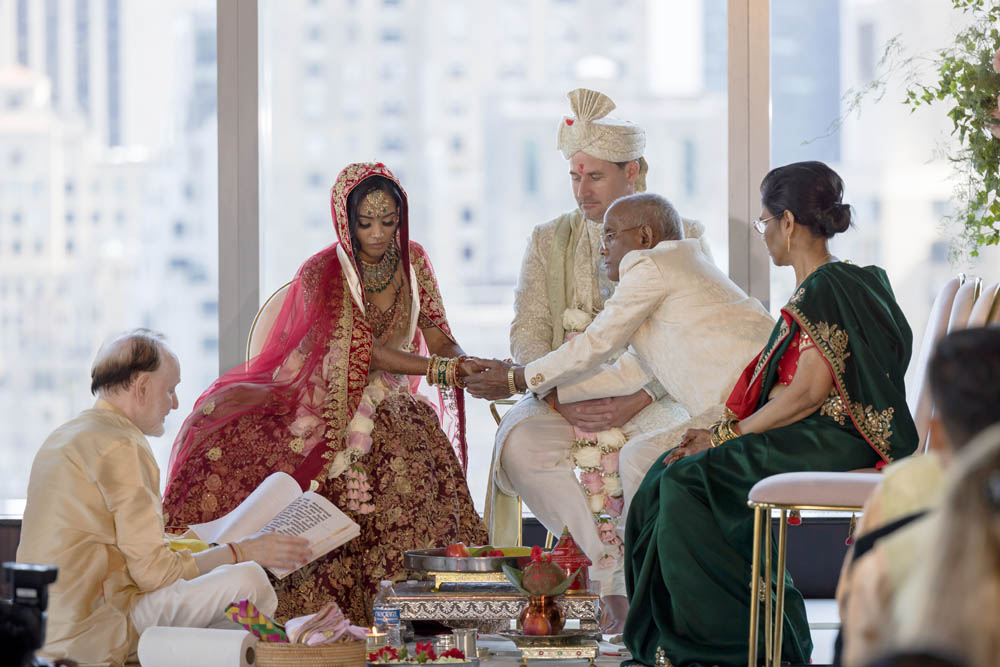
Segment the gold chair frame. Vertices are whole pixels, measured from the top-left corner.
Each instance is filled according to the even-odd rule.
[[[501,416],[498,410],[497,406],[511,406],[517,403],[517,399],[509,398],[495,400],[490,402],[490,411],[498,427],[501,421]],[[517,514],[519,518],[516,533],[516,546],[523,546],[523,519],[521,519],[523,512],[523,503],[521,497],[517,495],[516,499],[517,507]],[[491,463],[489,474],[489,488],[487,494],[487,512],[491,511],[490,503],[491,497],[494,471],[495,459]],[[545,549],[550,551],[555,541],[556,537],[546,529]],[[488,524],[489,520],[488,514],[486,518]]]
[[[765,667],[780,667],[783,621],[788,512],[794,510],[808,510],[858,512],[863,508],[855,505],[823,505],[789,504],[749,501],[749,505],[754,509],[753,555],[751,573],[751,592],[748,667],[757,667],[760,597],[763,592],[765,610]],[[772,554],[771,510],[779,510],[778,552],[774,611],[772,615],[772,576],[771,572]],[[761,545],[764,541],[765,578],[763,591],[760,590]]]

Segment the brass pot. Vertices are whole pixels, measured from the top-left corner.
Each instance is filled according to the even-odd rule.
[[[554,596],[529,596],[528,603],[519,615],[519,625],[524,635],[552,635],[559,634],[563,628],[565,621],[565,617]]]

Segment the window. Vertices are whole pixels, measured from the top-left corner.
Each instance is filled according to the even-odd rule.
[[[0,14],[0,34],[11,36],[11,54],[33,74],[5,84],[3,104],[16,97],[18,104],[4,110],[0,125],[3,137],[0,206],[6,204],[0,225],[5,261],[0,262],[0,283],[11,286],[4,300],[4,382],[0,388],[0,455],[5,473],[0,479],[0,499],[24,497],[32,458],[49,432],[94,403],[89,391],[89,366],[102,340],[118,331],[144,325],[164,332],[182,364],[181,407],[168,418],[166,436],[149,440],[164,471],[173,438],[194,399],[218,375],[218,347],[204,348],[199,331],[216,331],[218,314],[202,309],[202,302],[217,302],[217,259],[215,1],[202,0],[180,3],[125,3],[120,0],[29,1],[19,0]],[[45,263],[26,287],[16,278],[41,257]],[[171,274],[172,256],[185,259],[185,275],[177,279]],[[150,25],[160,29],[142,31],[143,40],[125,40],[126,31]],[[100,227],[102,213],[116,224],[110,235]],[[186,233],[177,236],[173,223],[184,214]],[[29,122],[38,127],[37,133],[17,134]],[[171,81],[169,86],[147,85],[149,81]],[[194,108],[208,110],[204,115],[188,116]],[[127,144],[128,154],[110,150]],[[44,95],[49,79],[53,96]]]
[[[914,351],[919,349],[932,300],[945,280],[961,269],[983,277],[987,283],[1000,279],[1000,248],[986,248],[980,260],[952,266],[940,231],[951,209],[949,202],[953,186],[949,162],[941,157],[941,148],[954,146],[950,122],[941,106],[925,108],[913,113],[899,101],[904,97],[897,79],[881,101],[866,100],[859,113],[846,117],[839,129],[830,125],[844,114],[841,98],[848,89],[857,89],[869,82],[885,46],[874,26],[890,25],[908,54],[934,52],[952,41],[960,15],[947,3],[925,0],[911,3],[906,13],[891,5],[855,0],[826,3],[802,3],[795,0],[771,0],[772,166],[810,158],[828,162],[845,181],[845,202],[853,206],[855,228],[834,238],[830,248],[836,256],[862,264],[876,263],[886,269],[897,298],[914,332]],[[771,311],[779,309],[794,292],[794,274],[789,268],[779,267],[771,270]]]

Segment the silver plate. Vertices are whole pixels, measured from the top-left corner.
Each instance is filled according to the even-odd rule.
[[[478,557],[462,557],[458,558],[445,556],[443,547],[428,549],[404,551],[404,566],[412,570],[430,572],[501,572],[504,564],[514,567],[519,567],[519,563],[525,563],[530,560],[530,556]]]

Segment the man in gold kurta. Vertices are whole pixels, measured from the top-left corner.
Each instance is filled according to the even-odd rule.
[[[162,435],[164,417],[177,406],[175,388],[180,379],[178,361],[155,334],[135,330],[102,347],[92,369],[92,389],[98,398],[94,406],[55,430],[44,443],[33,461],[17,561],[57,565],[59,577],[49,590],[47,642],[41,653],[47,657],[122,664],[135,653],[140,632],[153,625],[234,627],[222,614],[227,603],[249,597],[266,613],[273,613],[277,598],[260,564],[295,566],[307,558],[306,540],[271,534],[259,534],[232,544],[208,548],[194,554],[189,550],[172,550],[164,535],[158,468],[145,435]]]

